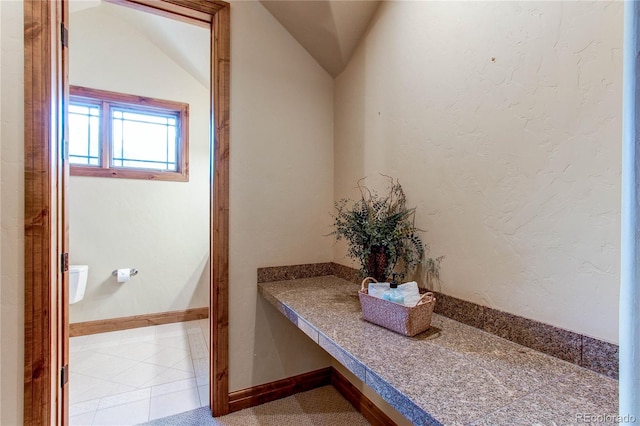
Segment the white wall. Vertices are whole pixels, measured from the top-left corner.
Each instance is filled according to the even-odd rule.
[[[359,177],[387,173],[400,179],[412,205],[417,205],[417,226],[428,231],[423,238],[431,244],[431,255],[447,255],[442,267],[443,293],[612,342],[617,342],[620,186],[622,2],[411,2],[384,2],[369,32],[346,69],[335,81],[335,199],[358,196],[353,188]],[[349,265],[341,246],[333,259]]]
[[[3,65],[0,60],[0,123],[2,123],[2,102],[1,104],[2,96],[2,71]],[[0,214],[2,211],[2,164],[0,160]],[[0,334],[0,379],[3,377],[2,372],[2,345],[3,347],[1,336]],[[2,275],[2,246],[0,243],[0,282]],[[0,289],[0,320],[2,317],[2,306],[3,296]],[[0,158],[1,160],[2,144],[2,132],[0,127]],[[2,52],[2,33],[0,30],[0,52]],[[0,403],[0,422],[2,419],[2,407]],[[0,401],[2,401],[2,386],[0,386]],[[0,22],[2,22],[2,9],[0,6]]]
[[[328,222],[323,214],[332,201],[333,156],[332,147],[332,79],[258,2],[236,2],[232,6],[231,168],[230,293],[230,389],[240,389],[326,366],[329,358],[313,345],[256,293],[256,269],[261,266],[321,262],[331,260],[330,241],[323,237]],[[141,259],[132,265],[141,269],[142,273],[120,289],[108,275],[117,265],[102,268],[94,293],[99,297],[90,305],[84,301],[72,306],[72,322],[103,317],[153,303],[161,312],[161,295],[167,301],[176,296],[155,282],[163,277],[155,277],[150,283],[162,294],[155,294],[141,288],[145,270]],[[106,226],[98,230],[91,226],[83,233],[77,230],[75,216],[79,211],[89,224],[96,213],[106,221],[116,212],[101,213],[110,207],[100,192],[92,191],[100,178],[72,178],[71,195],[81,191],[91,201],[71,199],[71,252],[81,256],[80,243],[85,250],[105,249],[101,243],[97,248],[94,241],[107,239],[115,231]],[[145,71],[153,45],[136,50],[129,42],[117,49],[108,49],[103,43],[112,43],[132,37],[125,26],[100,42],[88,34],[108,25],[108,17],[101,13],[83,23],[92,31],[83,32],[83,40],[89,40],[93,51],[121,51],[132,53],[115,68]],[[133,206],[130,215],[139,215],[140,220],[124,224],[118,229],[124,239],[152,217],[153,206],[140,212],[139,198],[159,197],[158,201],[175,200],[178,194],[165,195],[149,188],[150,184],[166,185],[168,190],[184,185],[173,183],[127,181],[127,191],[138,190],[129,201],[119,201],[115,211]],[[180,244],[178,254],[200,248],[206,253],[208,237],[206,223],[199,227],[191,215],[188,226],[195,222],[192,235],[181,239],[171,234],[172,244]],[[157,82],[142,82],[149,77],[144,74],[139,82],[129,78],[108,80],[115,86],[131,90],[156,90]],[[175,203],[182,218],[164,218],[168,227],[173,223],[179,233],[185,229],[182,217],[194,214],[181,201]],[[93,74],[75,72],[75,53],[71,60],[71,81],[84,86]],[[208,215],[208,189],[206,177],[200,176],[204,191],[190,194],[202,203]],[[137,240],[146,246],[160,248],[168,244],[139,234]],[[122,199],[121,183],[107,179],[102,185]],[[79,55],[98,68],[109,66],[89,53]],[[189,307],[206,306],[208,299],[193,295]],[[194,157],[197,153],[192,148],[190,166],[192,183],[197,181]],[[170,258],[159,263],[169,266],[161,271],[165,276],[175,271]],[[124,248],[115,241],[108,257],[120,255]],[[196,274],[200,291],[209,278]],[[138,246],[129,252],[132,257],[145,251]],[[73,309],[86,305],[81,318]],[[124,288],[136,291],[133,302]],[[178,84],[179,92],[185,93],[185,84]],[[72,19],[73,33],[80,30]],[[298,357],[300,349],[309,353],[303,357]],[[174,302],[171,309],[185,309]],[[195,113],[192,104],[191,119],[195,123]],[[72,38],[71,51],[78,52]],[[198,239],[204,240],[201,248],[197,244]],[[202,172],[208,174],[208,162]],[[198,139],[191,132],[192,143]],[[90,14],[92,9],[77,14]],[[106,73],[100,73],[101,82]]]
[[[332,203],[333,155],[332,79],[257,2],[234,2],[232,6],[231,141],[230,331],[230,388],[235,390],[330,365],[330,358],[259,296],[256,290],[256,268],[262,266],[331,261],[331,241],[323,236],[327,230],[327,213]],[[23,118],[23,36],[22,1],[0,2],[2,41],[2,217],[2,383],[2,425],[22,424],[23,318]]]
[[[2,95],[0,106],[1,115],[0,128],[0,138],[2,142],[0,149],[0,183],[1,187],[0,216],[1,237],[0,246],[0,357],[2,364],[0,371],[0,402],[1,410],[0,425],[16,425],[22,423],[23,399],[24,341],[23,337],[24,321],[24,269],[23,265],[24,241],[24,176],[23,95],[24,91],[23,28],[23,3],[15,1],[0,1],[0,83]]]
[[[231,9],[231,80],[230,223],[230,389],[234,390],[278,379],[329,365],[329,357],[256,293],[257,267],[331,261],[331,241],[325,237],[330,222],[328,212],[332,204],[333,154],[333,80],[258,2],[235,1]]]
[[[70,263],[89,265],[89,276],[85,298],[70,307],[70,323],[162,312],[209,306],[209,130],[210,98],[208,84],[204,85],[163,51],[163,47],[139,31],[142,23],[136,26],[137,20],[150,19],[169,33],[190,34],[193,39],[183,47],[192,55],[209,56],[209,30],[115,5],[105,4],[70,14],[70,84],[187,103],[189,107],[189,182],[175,182],[71,176],[69,188],[70,235]],[[119,284],[111,274],[114,269],[136,267],[140,272],[127,283]],[[204,74],[208,73],[208,61],[204,61]]]

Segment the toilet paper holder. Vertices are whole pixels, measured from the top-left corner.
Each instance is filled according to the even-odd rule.
[[[138,274],[139,271],[135,268],[130,268],[130,276],[134,276]],[[114,270],[111,275],[115,277],[117,277],[117,270]]]

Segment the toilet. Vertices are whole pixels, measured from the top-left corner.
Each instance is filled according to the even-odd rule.
[[[84,296],[87,282],[88,274],[88,265],[70,265],[69,272],[69,304],[73,304],[78,302],[82,300]]]

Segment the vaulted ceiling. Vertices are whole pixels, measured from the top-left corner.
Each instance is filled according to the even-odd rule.
[[[380,3],[380,0],[259,0],[263,5],[316,60],[322,67],[334,77],[341,73],[359,42]]]
[[[335,77],[342,72],[363,35],[380,4],[380,0],[258,0],[331,76]],[[163,25],[168,25],[153,15],[148,15],[137,27],[160,46],[169,46],[171,55],[186,63],[193,73],[197,68],[197,58],[187,58],[176,49],[170,48],[179,44],[175,37],[176,32],[170,32],[171,38],[163,29]],[[75,0],[70,2],[71,12],[76,13],[91,8],[100,7],[114,11],[121,9],[97,0]],[[121,10],[117,12],[125,19],[132,21],[134,17],[133,11]],[[204,79],[202,75],[196,75],[199,80]]]

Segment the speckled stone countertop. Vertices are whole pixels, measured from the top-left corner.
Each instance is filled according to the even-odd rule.
[[[408,338],[362,320],[357,285],[333,276],[318,277],[258,284],[260,293],[281,312],[311,338],[416,425],[576,425],[590,423],[615,423],[618,407],[618,382],[578,366],[544,354],[434,313],[431,329],[413,338]]]

